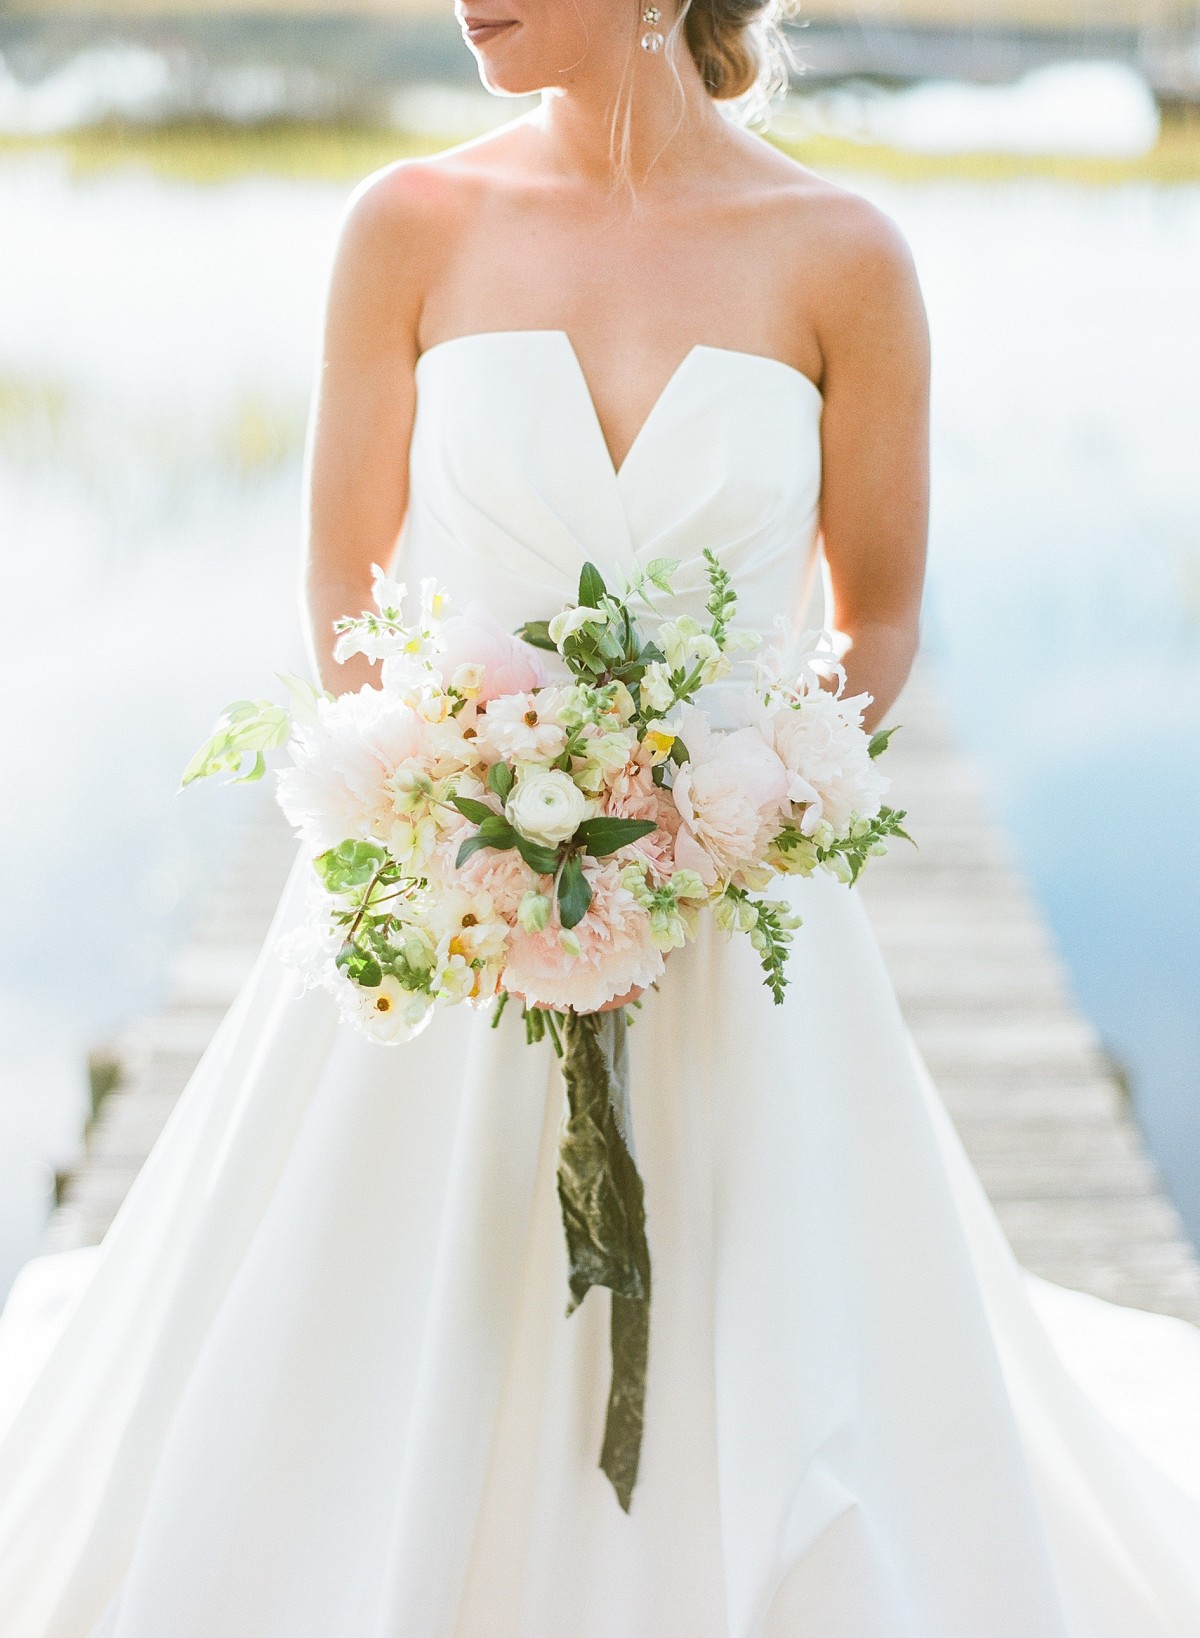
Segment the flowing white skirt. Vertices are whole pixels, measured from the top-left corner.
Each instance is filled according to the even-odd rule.
[[[597,1467],[608,1379],[606,1294],[594,1293],[569,1320],[554,1167],[561,1092],[549,1047],[526,1048],[518,1018],[447,1012],[407,1047],[379,1048],[338,1023],[327,996],[303,993],[267,946],[100,1249],[30,1264],[0,1329],[0,1632],[7,1638],[1066,1638],[1197,1638],[1200,1621],[1200,1332],[1030,1281],[1017,1267],[910,1041],[858,896],[828,879],[794,884],[805,927],[795,942],[787,1003],[772,1006],[747,943],[712,932],[676,956],[630,1032],[636,1147],[647,1193],[654,1290],[643,1470],[628,1518]],[[294,874],[274,931],[297,914]]]

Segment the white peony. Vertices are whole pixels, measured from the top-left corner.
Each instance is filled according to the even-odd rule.
[[[396,816],[390,779],[397,767],[420,756],[425,725],[417,713],[406,703],[369,686],[357,692],[318,701],[316,723],[297,729],[289,748],[293,766],[278,773],[278,798],[285,813],[305,842],[320,852],[350,837],[386,842]]]
[[[819,689],[805,696],[796,706],[783,705],[765,713],[762,726],[789,774],[788,800],[804,809],[800,826],[803,835],[813,836],[819,825],[828,826],[836,838],[845,836],[855,816],[875,817],[890,783],[868,751],[869,740],[861,725],[862,712],[870,697],[837,698],[830,690]]]
[[[530,841],[554,848],[569,839],[589,813],[589,805],[583,794],[563,770],[529,766],[522,771],[505,805],[505,816],[517,831]]]

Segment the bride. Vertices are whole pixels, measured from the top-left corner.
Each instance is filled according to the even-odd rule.
[[[750,952],[712,932],[673,956],[630,1037],[635,1145],[646,1188],[656,1283],[641,1476],[627,1516],[596,1465],[606,1394],[606,1308],[596,1296],[568,1321],[553,1174],[562,1087],[551,1062],[468,1009],[447,1009],[409,1046],[386,1051],[342,1026],[323,992],[299,993],[274,946],[299,913],[300,860],[260,959],[99,1251],[31,1264],[0,1331],[8,1373],[0,1448],[0,1633],[13,1638],[1188,1638],[1200,1633],[1200,1463],[1175,1458],[1173,1480],[1068,1375],[911,1046],[855,892],[826,877],[792,885],[802,917],[785,1005],[770,1006]],[[821,181],[724,117],[718,101],[753,91],[769,60],[762,0],[694,0],[683,15],[626,0],[472,0],[462,26],[489,88],[543,94],[539,108],[482,140],[377,175],[356,194],[337,255],[310,447],[308,584],[316,665],[331,690],[372,681],[366,661],[332,664],[331,621],[367,606],[373,560],[487,603],[508,627],[563,606],[586,559],[607,570],[668,552],[691,574],[707,545],[733,570],[748,625],[836,623],[851,685],[888,710],[916,649],[926,505],[926,333],[911,261],[891,225],[860,199]],[[1095,1304],[1089,1322],[1138,1357],[1132,1393],[1200,1394],[1196,1337],[1184,1326]],[[27,1323],[38,1282],[72,1287],[49,1334]]]

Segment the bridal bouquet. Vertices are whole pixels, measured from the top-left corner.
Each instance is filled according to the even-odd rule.
[[[583,567],[576,605],[508,634],[481,603],[451,615],[434,583],[425,581],[415,619],[406,615],[407,590],[376,569],[373,612],[337,623],[337,659],[360,653],[381,664],[379,685],[334,698],[289,677],[290,708],[247,700],[230,706],[184,774],[184,784],[222,771],[247,780],[262,777],[266,751],[286,744],[289,762],[278,774],[278,799],[314,862],[311,917],[284,950],[309,981],[331,990],[345,1016],[380,1042],[410,1039],[442,1004],[491,1005],[495,1025],[510,999],[520,1002],[527,1040],[549,1039],[562,1060],[567,1103],[557,1176],[570,1264],[571,1310],[594,1284],[613,1290],[613,1382],[601,1464],[628,1509],[640,1452],[650,1281],[641,1181],[633,1159],[624,1048],[625,1006],[662,977],[666,954],[695,938],[703,912],[750,940],[776,1003],[784,998],[787,949],[798,921],[785,902],[762,896],[776,876],[827,871],[850,883],[902,828],[903,814],[882,804],[887,783],[876,765],[891,730],[868,736],[861,723],[868,696],[844,697],[844,676],[823,633],[773,645],[735,626],[736,591],[715,553],[705,551],[708,620],[662,617],[678,564],[658,558],[612,591],[592,564]],[[734,681],[737,667],[746,670],[746,726],[717,730],[697,697],[709,684]],[[644,632],[634,612],[642,604],[654,622]]]

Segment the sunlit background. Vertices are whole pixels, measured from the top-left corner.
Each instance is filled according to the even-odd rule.
[[[0,845],[0,1291],[39,1243],[56,1172],[79,1153],[87,1051],[156,1002],[236,803],[176,798],[177,773],[223,703],[298,662],[297,569],[300,452],[321,298],[334,229],[352,183],[380,163],[475,133],[514,110],[483,95],[444,1],[368,15],[90,15],[38,9],[0,12],[0,672],[5,730]],[[1194,1235],[1200,1236],[1200,47],[1197,5],[1138,0],[889,0],[856,7],[833,0],[791,34],[801,68],[775,120],[774,139],[816,168],[863,191],[896,217],[913,245],[930,309],[935,346],[934,531],[925,643],[962,738],[972,746],[1070,965],[1078,994],[1125,1077],[1152,1148]]]

